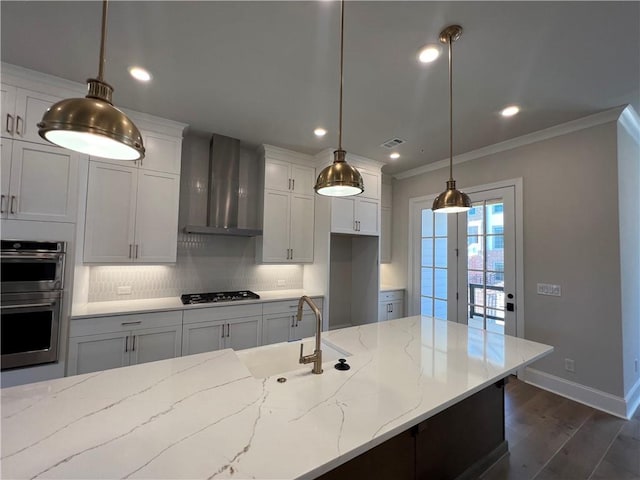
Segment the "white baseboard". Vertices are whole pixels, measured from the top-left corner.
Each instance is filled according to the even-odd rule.
[[[533,385],[608,413],[621,418],[628,419],[633,412],[630,408],[635,404],[631,400],[632,393],[636,403],[640,401],[640,384],[636,384],[628,396],[625,398],[617,396],[580,384],[531,368],[527,367],[524,372],[524,376],[521,379]]]
[[[630,390],[625,399],[627,407],[627,418],[631,418],[640,405],[640,378],[635,384]]]

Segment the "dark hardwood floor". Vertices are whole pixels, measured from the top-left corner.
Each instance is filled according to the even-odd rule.
[[[506,387],[505,404],[505,419],[506,435],[509,445],[509,453],[482,475],[482,480],[524,479],[547,480],[601,479],[612,480],[640,479],[640,408],[631,420],[627,421],[527,384],[512,377]]]

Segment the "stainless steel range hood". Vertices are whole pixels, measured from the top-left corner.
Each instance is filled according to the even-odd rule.
[[[190,222],[183,228],[186,233],[251,237],[263,235],[261,229],[238,225],[240,197],[244,199],[254,197],[258,194],[246,185],[241,186],[240,178],[241,162],[241,149],[239,140],[221,135],[214,134],[210,138],[207,163],[208,167],[207,186],[206,193],[202,187],[205,183],[202,178],[188,178],[188,184],[183,183],[183,187],[199,189],[193,196],[186,192],[185,204],[188,202],[194,212],[187,212]],[[183,162],[191,162],[191,167],[183,171],[183,175],[198,177],[197,172],[204,173],[202,154],[198,154],[198,148],[192,148],[189,155],[183,155]],[[198,197],[206,197],[206,223],[202,218],[204,211],[201,205],[196,205]],[[245,205],[245,213],[252,208]],[[185,138],[186,143],[189,139]]]

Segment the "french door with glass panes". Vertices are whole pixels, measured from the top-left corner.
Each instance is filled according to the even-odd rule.
[[[418,229],[414,228],[414,252],[413,311],[424,315],[447,319],[495,332],[516,335],[516,270],[515,211],[514,186],[475,191],[469,193],[473,207],[469,212],[455,215],[435,213],[431,211],[431,200],[414,203],[413,222],[419,225]]]

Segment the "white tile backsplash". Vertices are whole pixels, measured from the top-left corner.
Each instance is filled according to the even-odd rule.
[[[175,265],[97,266],[90,266],[88,302],[179,296],[184,293],[190,293],[245,289],[256,290],[303,289],[303,265],[260,265],[255,263],[255,238],[215,236],[178,233],[178,244],[177,261]],[[117,288],[121,286],[131,286],[131,295],[117,295]]]

